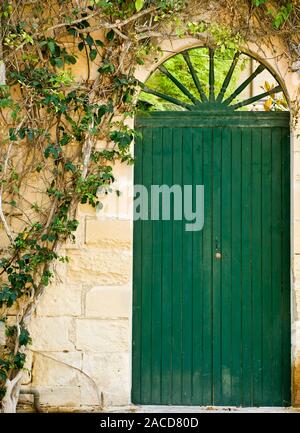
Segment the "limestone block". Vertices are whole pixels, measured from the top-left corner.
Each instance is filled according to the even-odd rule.
[[[294,219],[293,236],[293,244],[292,246],[294,254],[300,254],[300,219],[296,219],[295,221]]]
[[[80,404],[80,396],[81,398],[80,386],[56,386],[54,387],[48,386],[44,387],[39,387],[38,389],[40,393],[40,401],[41,405],[56,407],[78,407]]]
[[[129,353],[108,353],[95,355],[86,352],[83,356],[83,370],[93,378],[98,388],[98,394],[102,393],[104,404],[104,406],[123,405],[128,405],[130,398],[130,370],[129,361],[130,357]],[[81,389],[81,402],[85,405],[89,405],[98,404],[98,398],[96,393],[91,384],[87,387],[82,384]]]
[[[293,258],[293,271],[296,281],[297,279],[296,284],[299,282],[300,284],[300,256],[299,254],[295,254]]]
[[[76,346],[77,350],[96,352],[123,352],[129,350],[130,343],[129,342],[129,325],[128,320],[106,320],[84,319],[76,319]]]
[[[89,290],[86,295],[85,306],[85,317],[106,318],[128,318],[131,310],[131,288],[128,284],[127,286],[113,286],[95,287]]]
[[[294,152],[292,158],[292,159],[294,178],[297,182],[298,181],[300,180],[300,152]]]
[[[294,293],[293,300],[294,298],[294,304],[296,316],[296,320],[298,318],[299,320],[300,316],[300,283],[299,278],[294,285],[293,291]],[[300,342],[299,340],[299,344],[300,346]]]
[[[85,243],[88,245],[96,245],[101,248],[102,247],[110,246],[123,247],[131,248],[132,242],[132,222],[124,220],[103,220],[87,218],[86,220],[86,224]]]
[[[291,136],[292,144],[292,148],[294,152],[299,152],[300,150],[300,132],[299,125],[297,125],[297,126],[292,132]]]
[[[81,301],[82,289],[81,285],[70,285],[66,283],[64,284],[52,284],[47,288],[40,301],[37,308],[37,314],[40,316],[60,316],[64,315],[75,316],[81,316]]]
[[[5,345],[6,339],[5,327],[5,323],[2,321],[0,321],[0,346],[3,345]]]
[[[83,216],[83,217],[87,216],[94,217],[96,216],[96,208],[93,207],[87,204],[79,204],[78,207],[78,215],[79,217]]]
[[[97,217],[101,219],[112,218],[124,220],[132,220],[133,210],[133,167],[122,163],[116,162],[113,167],[113,171],[116,181],[111,186],[111,192],[107,194],[103,193],[99,195],[99,199],[103,207],[95,209]]]
[[[0,248],[1,250],[7,248],[10,244],[10,242],[6,234],[2,229],[2,225],[0,223]]]
[[[300,182],[298,181],[294,183],[294,192],[293,190],[294,197],[294,201],[293,205],[294,213],[293,217],[298,220],[300,220]],[[299,170],[300,172],[300,167]]]
[[[80,402],[82,406],[93,406],[93,407],[97,406],[101,407],[104,403],[104,397],[103,393],[101,389],[96,382],[91,378],[90,380],[86,375],[84,379],[83,377],[80,382],[81,386],[80,387],[81,395]]]
[[[104,250],[88,248],[84,249],[67,251],[70,258],[70,262],[68,264],[68,278],[73,282],[81,282],[86,284],[113,285],[120,285],[128,283],[130,279],[132,263],[131,253],[126,250]]]
[[[37,387],[42,386],[78,386],[81,374],[79,370],[81,370],[82,358],[82,353],[73,351],[71,352],[63,352],[39,353],[34,354],[34,360],[32,372],[32,385]]]
[[[34,317],[30,323],[29,330],[33,341],[32,350],[51,351],[55,351],[70,350],[74,349],[74,346],[70,339],[70,335],[72,330],[72,319],[65,317]]]

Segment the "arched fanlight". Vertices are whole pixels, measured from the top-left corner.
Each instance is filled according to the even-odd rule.
[[[187,68],[188,73],[192,80],[194,88],[193,92],[181,81],[167,67],[168,59],[156,69],[171,83],[176,86],[183,98],[177,97],[162,91],[158,88],[152,88],[148,83],[149,79],[145,84],[141,83],[142,91],[178,107],[182,110],[192,111],[215,110],[235,110],[252,105],[256,102],[263,100],[267,97],[273,97],[275,102],[274,95],[284,91],[273,75],[272,78],[276,81],[275,85],[256,95],[244,98],[242,94],[245,89],[253,82],[256,77],[264,71],[268,71],[266,67],[262,64],[258,64],[255,70],[250,72],[249,76],[228,93],[238,63],[241,57],[250,57],[237,50],[232,57],[231,64],[219,89],[216,89],[215,76],[215,57],[217,50],[210,48],[208,50],[209,63],[208,72],[208,82],[205,87],[204,84],[199,78],[199,70],[196,69],[190,54],[191,50],[195,53],[196,50],[204,50],[202,48],[186,50],[173,57],[181,56]],[[282,107],[287,107],[284,95],[281,100],[283,103]]]

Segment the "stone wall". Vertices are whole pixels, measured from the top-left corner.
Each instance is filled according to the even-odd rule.
[[[30,361],[32,365],[31,379],[26,386],[37,388],[40,392],[42,405],[80,408],[119,405],[130,404],[131,372],[130,374],[131,350],[132,225],[129,208],[120,211],[114,197],[110,196],[103,199],[104,209],[99,213],[85,206],[80,207],[79,212],[80,225],[78,230],[76,243],[66,245],[65,252],[70,258],[70,263],[56,265],[56,280],[48,289],[39,306],[31,325],[33,343]],[[292,200],[292,219],[291,223],[292,243],[292,287],[291,291],[292,307],[292,344],[293,394],[294,404],[300,405],[300,138],[300,131],[293,120],[292,129],[292,149],[291,156],[292,178],[291,192]],[[247,51],[266,63],[277,75],[286,89],[292,107],[300,100],[299,93],[300,77],[298,73],[292,73],[282,57],[280,45],[275,41],[271,48],[265,48],[252,45],[245,47]],[[164,53],[160,61],[183,49],[201,45],[201,41],[180,39],[173,41],[165,41],[160,44]],[[128,184],[132,184],[132,167],[116,166],[116,177],[121,178]],[[138,78],[144,81],[157,65],[150,61],[137,71]]]
[[[69,262],[55,266],[56,279],[47,290],[38,307],[30,328],[33,341],[31,362],[32,366],[30,386],[37,388],[41,396],[41,403],[46,406],[64,407],[126,405],[130,402],[131,297],[132,239],[132,223],[129,212],[127,216],[123,212],[122,219],[115,218],[115,196],[103,199],[104,208],[98,217],[96,211],[86,206],[81,206],[79,210],[80,225],[78,229],[76,243],[66,245],[64,253],[71,258]],[[132,179],[132,166],[116,167],[117,176],[125,175],[128,180]]]

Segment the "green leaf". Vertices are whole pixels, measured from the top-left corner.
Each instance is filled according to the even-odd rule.
[[[86,38],[85,39],[86,43],[90,46],[93,46],[94,44],[94,39],[88,34]]]
[[[17,137],[15,131],[15,129],[13,128],[9,128],[9,136],[11,141],[17,141]]]
[[[74,28],[69,28],[68,31],[68,33],[75,37],[78,35],[76,34],[78,34],[76,29]]]
[[[26,329],[22,329],[19,336],[19,342],[20,346],[25,346],[30,343],[31,343],[31,339],[29,335],[29,333]]]
[[[114,65],[106,61],[105,61],[99,69],[98,67],[98,72],[103,73],[112,73],[116,70],[115,69]]]
[[[97,51],[96,49],[92,49],[91,51],[90,49],[89,57],[91,61],[94,61],[97,56]]]
[[[83,41],[79,43],[78,46],[79,51],[82,51],[84,48],[85,44]]]
[[[107,40],[111,41],[115,38],[114,37],[115,34],[113,30],[110,30],[106,35]]]
[[[56,50],[56,44],[55,42],[50,40],[47,44],[50,51],[52,55],[54,55]]]
[[[144,0],[136,0],[135,3],[135,7],[137,12],[141,10],[143,8],[144,4]]]
[[[62,59],[60,58],[55,58],[55,62],[54,62],[56,67],[61,68],[64,66],[64,63]]]
[[[73,173],[77,172],[76,171],[76,166],[69,161],[65,163],[65,167],[67,171],[71,171]]]
[[[18,133],[18,134],[20,138],[20,139],[24,139],[25,137],[25,133],[26,133],[24,128],[20,128],[20,129]]]
[[[64,58],[66,63],[69,64],[76,64],[77,60],[75,56],[71,55],[66,55]]]
[[[17,353],[14,358],[14,362],[15,366],[19,369],[22,369],[25,363],[26,357],[27,356],[23,353],[17,352]]]
[[[253,2],[256,7],[257,5],[257,7],[262,5],[262,4],[266,3],[267,0],[252,0],[252,2]]]

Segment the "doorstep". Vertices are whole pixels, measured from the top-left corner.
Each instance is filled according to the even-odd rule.
[[[296,408],[297,407],[225,407],[209,406],[205,407],[197,406],[166,406],[140,405],[142,406],[134,405],[127,406],[123,406],[117,407],[118,406],[104,408],[103,412],[110,413],[179,413],[300,413],[300,407]]]

